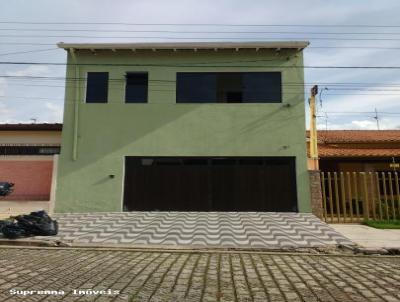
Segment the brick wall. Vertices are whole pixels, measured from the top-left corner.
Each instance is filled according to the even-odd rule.
[[[51,160],[47,161],[39,160],[41,161],[23,161],[19,160],[17,161],[10,160],[10,161],[0,160],[0,181],[5,181],[15,183],[14,191],[12,194],[6,197],[1,197],[0,202],[3,200],[49,200],[50,196],[52,176],[53,163]]]
[[[321,184],[320,175],[320,171],[316,171],[310,170],[309,173],[310,177],[311,193],[311,201],[312,213],[318,217],[321,218],[323,217],[323,206]]]

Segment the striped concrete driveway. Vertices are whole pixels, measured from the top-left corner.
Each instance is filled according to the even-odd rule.
[[[352,245],[352,242],[313,215],[304,213],[238,212],[125,212],[121,213],[95,213],[73,214],[59,214],[54,217],[59,221],[60,231],[56,239],[73,244],[103,245],[158,246],[199,248],[246,248],[269,249],[302,248],[311,248],[344,245]]]

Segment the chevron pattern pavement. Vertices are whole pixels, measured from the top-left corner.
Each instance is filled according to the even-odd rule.
[[[90,213],[58,214],[54,216],[59,222],[59,235],[55,238],[65,242],[95,244],[121,244],[144,245],[148,246],[157,245],[196,247],[251,248],[269,249],[284,248],[303,248],[345,245],[354,245],[351,241],[311,214],[305,213],[242,212],[121,212],[117,213]]]

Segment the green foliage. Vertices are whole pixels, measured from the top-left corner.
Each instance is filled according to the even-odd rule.
[[[364,224],[369,226],[372,227],[380,229],[400,229],[400,220],[380,220],[376,221],[370,220],[366,220],[368,221],[364,221]]]

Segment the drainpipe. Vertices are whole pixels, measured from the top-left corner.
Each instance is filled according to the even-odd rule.
[[[74,112],[74,120],[73,137],[72,156],[72,160],[75,161],[77,160],[78,139],[79,119],[79,110],[80,96],[79,67],[77,63],[75,52],[73,48],[70,49],[70,50],[72,61],[74,65],[75,75],[75,82],[74,80],[75,86],[74,85],[75,89]]]

